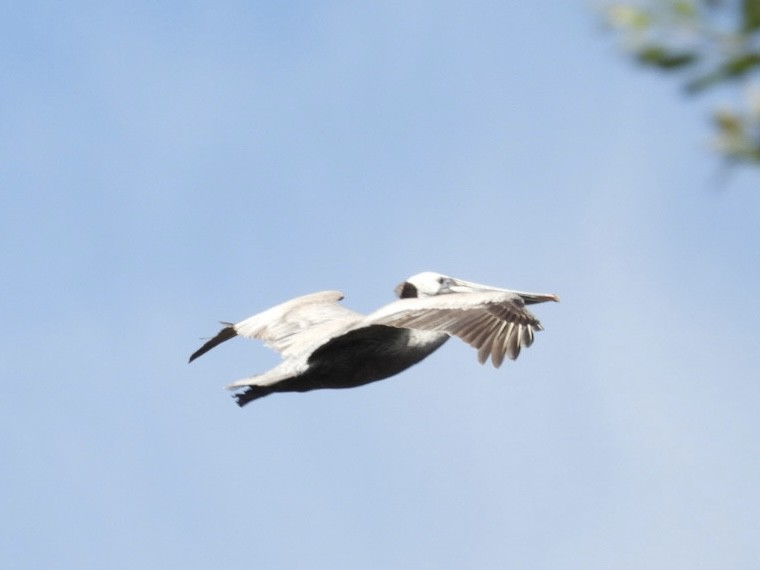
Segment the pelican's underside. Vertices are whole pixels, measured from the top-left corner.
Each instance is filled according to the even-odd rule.
[[[436,350],[448,340],[449,334],[414,330],[380,325],[374,325],[350,331],[344,335],[332,339],[314,351],[308,360],[308,367],[305,372],[280,380],[272,385],[246,385],[244,390],[234,395],[238,404],[242,406],[254,400],[275,392],[303,392],[319,389],[337,389],[357,387],[391,377],[418,363]]]

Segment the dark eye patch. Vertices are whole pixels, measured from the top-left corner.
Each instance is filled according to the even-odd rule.
[[[414,298],[418,297],[418,291],[416,287],[412,284],[408,282],[404,282],[399,293],[399,298]]]

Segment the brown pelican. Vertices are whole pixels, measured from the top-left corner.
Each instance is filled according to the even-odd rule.
[[[478,360],[483,363],[490,357],[494,366],[499,368],[505,357],[515,360],[522,349],[532,344],[535,331],[542,330],[541,322],[524,306],[547,301],[559,301],[556,295],[514,291],[476,284],[433,272],[423,272],[411,277],[396,287],[395,291],[399,299],[366,316],[339,305],[344,295],[337,291],[324,291],[295,298],[235,324],[230,323],[189,357],[190,362],[225,341],[237,336],[259,339],[282,355],[283,361],[268,372],[234,382],[226,388],[244,390],[234,395],[238,404],[243,406],[253,400],[275,392],[303,392],[315,389],[355,387],[393,376],[419,362],[437,349],[452,336],[457,336],[478,350]]]

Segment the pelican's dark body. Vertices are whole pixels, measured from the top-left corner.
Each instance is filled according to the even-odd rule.
[[[302,373],[268,386],[250,386],[234,396],[241,407],[254,400],[275,392],[304,392],[317,389],[335,389],[356,387],[391,377],[418,363],[439,348],[450,338],[448,334],[391,327],[379,324],[351,331],[329,341],[314,351],[308,359],[308,369]]]

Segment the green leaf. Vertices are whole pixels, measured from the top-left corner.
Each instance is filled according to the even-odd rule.
[[[743,76],[754,67],[760,65],[760,53],[747,53],[727,61],[723,66],[728,77],[733,78]]]
[[[721,70],[717,70],[697,78],[688,82],[685,87],[687,93],[691,94],[695,94],[711,87],[712,87],[726,79],[725,75]]]
[[[742,31],[745,33],[750,33],[756,30],[760,29],[760,0],[743,0],[742,5]]]
[[[676,14],[682,17],[690,18],[694,18],[696,15],[696,11],[695,6],[693,2],[688,0],[678,0],[673,3],[673,9]]]
[[[651,25],[652,21],[651,15],[646,11],[640,8],[634,6],[623,4],[617,4],[608,8],[606,11],[608,21],[613,25],[620,28],[637,31],[645,29]]]
[[[637,51],[636,56],[639,62],[646,65],[668,70],[684,67],[692,64],[698,59],[698,55],[693,52],[671,52],[660,46],[647,46]]]
[[[703,76],[689,82],[686,86],[687,93],[696,93],[702,91],[719,83],[736,79],[745,75],[755,67],[760,66],[760,53],[748,53],[728,60],[715,70]]]
[[[744,126],[740,117],[735,112],[724,110],[719,110],[713,113],[713,120],[724,138],[736,139],[742,137],[744,130]]]

